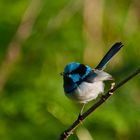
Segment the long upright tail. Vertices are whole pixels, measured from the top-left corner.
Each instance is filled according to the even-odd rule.
[[[100,62],[95,69],[99,69],[100,70],[104,69],[106,65],[111,59],[123,46],[124,45],[120,42],[118,42],[114,44],[111,48],[106,54]]]

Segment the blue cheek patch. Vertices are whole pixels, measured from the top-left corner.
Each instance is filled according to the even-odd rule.
[[[74,83],[80,81],[81,77],[79,74],[70,74],[69,76],[73,81]]]
[[[79,82],[83,80],[89,75],[92,70],[89,66],[86,66],[86,70],[84,75],[80,76],[79,74],[71,74],[68,76],[72,79],[74,83]]]
[[[80,75],[79,73],[74,74],[70,74],[69,76],[73,81],[75,83],[81,82],[83,80],[89,75],[92,70],[89,66],[84,66],[86,67],[85,72],[85,74],[84,75]]]

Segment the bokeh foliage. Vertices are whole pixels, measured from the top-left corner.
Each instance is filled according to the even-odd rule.
[[[137,0],[99,0],[73,0],[69,1],[63,0],[56,1],[44,0],[1,0],[0,3],[0,74],[0,140],[50,140],[57,139],[60,133],[72,123],[76,118],[80,109],[79,105],[71,101],[64,96],[62,78],[59,74],[63,69],[66,63],[73,61],[78,61],[89,65],[94,68],[113,43],[117,41],[122,41],[125,46],[117,56],[111,61],[106,70],[113,75],[117,82],[125,77],[139,67],[140,61],[140,7],[140,2]],[[138,76],[120,89],[103,105],[94,112],[76,131],[70,140],[82,139],[109,140],[140,140],[140,77]],[[86,106],[88,107],[93,103],[90,103]]]

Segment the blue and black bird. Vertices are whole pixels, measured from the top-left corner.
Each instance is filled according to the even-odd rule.
[[[66,65],[64,69],[64,72],[62,73],[63,77],[64,84],[63,84],[65,95],[71,99],[83,104],[85,104],[90,101],[94,99],[96,99],[99,94],[104,92],[104,85],[103,81],[109,80],[113,80],[112,76],[109,74],[103,71],[104,70],[106,65],[113,57],[122,47],[123,46],[121,42],[116,42],[106,54],[100,62],[96,67],[97,68],[93,69],[90,67],[84,64],[81,64],[77,62],[72,62]]]

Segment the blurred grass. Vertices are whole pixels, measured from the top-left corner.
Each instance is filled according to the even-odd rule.
[[[140,2],[137,0],[122,1],[106,0],[99,1],[95,0],[76,1],[72,0],[71,1],[61,0],[53,2],[49,0],[45,1],[36,0],[35,2],[41,2],[41,5],[35,10],[38,10],[34,23],[32,25],[30,31],[26,28],[30,22],[32,22],[32,13],[26,23],[20,31],[29,31],[29,35],[22,42],[18,42],[19,37],[22,33],[17,35],[17,39],[13,40],[13,38],[17,32],[23,18],[23,16],[32,3],[31,1],[20,1],[16,0],[12,1],[8,0],[1,0],[0,3],[0,64],[0,84],[4,80],[4,84],[1,88],[0,95],[0,140],[16,140],[23,139],[32,140],[57,139],[60,133],[72,123],[77,117],[79,110],[79,106],[68,99],[64,96],[62,78],[59,74],[63,69],[66,63],[73,61],[77,61],[87,64],[94,68],[113,43],[117,41],[122,41],[125,46],[117,56],[111,61],[106,70],[113,75],[117,82],[128,75],[138,67],[140,63],[140,49],[139,45],[140,35],[140,21],[139,14]],[[140,94],[140,79],[138,75],[137,77],[118,90],[113,96],[80,126],[76,132],[70,139],[71,140],[79,139],[82,140],[83,136],[87,136],[87,139],[93,138],[96,140],[140,140]],[[14,46],[16,49],[11,51],[9,48],[12,41],[15,41],[21,46]],[[9,53],[11,54],[8,61],[4,61]],[[6,76],[4,79],[1,70],[3,70]],[[19,51],[16,51],[17,47],[20,47]],[[19,53],[17,57],[14,53]],[[14,62],[10,60],[14,58]],[[3,69],[3,63],[5,64]]]

